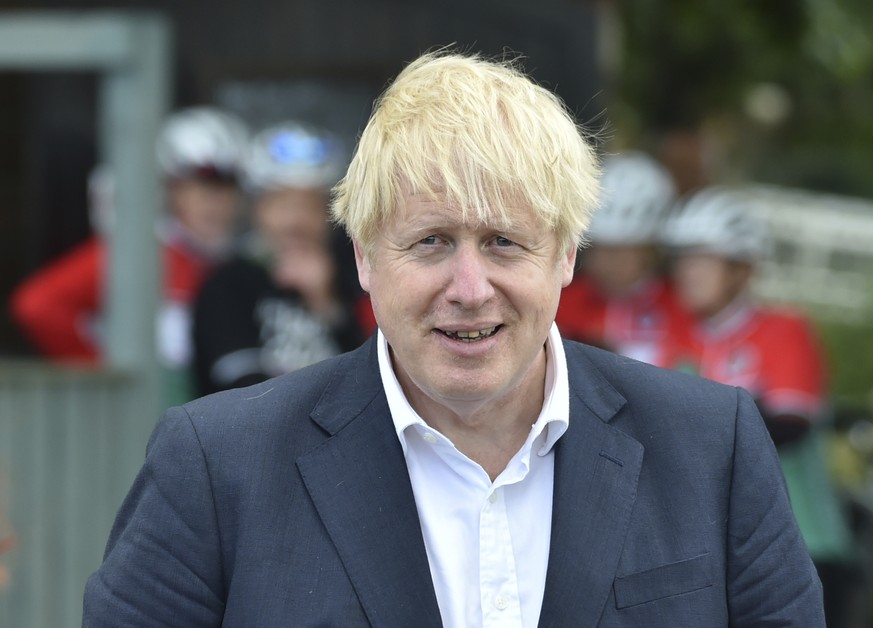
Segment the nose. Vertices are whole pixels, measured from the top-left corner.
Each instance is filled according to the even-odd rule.
[[[459,245],[452,256],[448,271],[450,275],[445,293],[446,300],[467,310],[473,310],[482,306],[494,296],[495,291],[490,274],[489,263],[483,252],[473,245]]]

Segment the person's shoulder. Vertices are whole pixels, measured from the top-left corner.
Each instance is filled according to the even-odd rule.
[[[350,367],[355,358],[356,351],[333,357],[298,370],[278,376],[250,386],[226,390],[205,396],[184,404],[183,408],[195,423],[233,422],[243,420],[250,424],[298,417],[302,414],[305,418],[322,396],[332,379]]]
[[[217,277],[224,280],[231,278],[237,278],[241,280],[250,280],[253,278],[268,278],[269,274],[263,265],[247,257],[237,255],[226,260],[218,265],[211,271],[210,276],[213,279]]]
[[[801,310],[785,306],[767,306],[759,309],[756,314],[756,319],[752,339],[761,349],[769,363],[780,365],[780,367],[790,366],[790,360],[813,360],[819,362],[825,361],[823,347],[820,335],[812,319]]]
[[[249,299],[268,288],[272,284],[269,274],[264,267],[246,258],[237,256],[224,261],[207,273],[199,292],[201,301],[217,298],[225,298],[225,295],[234,295],[242,297],[247,294]]]
[[[197,427],[213,432],[220,431],[222,427],[243,424],[254,427],[275,424],[286,427],[307,420],[315,407],[326,398],[334,399],[342,392],[350,407],[354,403],[364,403],[366,394],[378,392],[378,370],[371,367],[371,343],[366,343],[356,349],[251,386],[221,391],[186,403],[182,409]],[[347,396],[351,386],[350,381],[360,383],[353,399]],[[360,373],[369,373],[367,378],[361,377]]]
[[[584,386],[611,387],[624,398],[624,406],[612,423],[640,437],[645,434],[675,430],[693,432],[717,429],[729,433],[737,416],[740,393],[736,388],[694,375],[652,365],[593,347],[565,340],[565,347],[572,391],[574,382],[588,382],[576,387],[575,394],[584,396]]]
[[[804,312],[796,308],[788,306],[774,306],[760,307],[756,313],[757,324],[764,333],[771,334],[811,333],[812,327],[812,321]]]
[[[735,389],[693,374],[671,369],[659,367],[592,346],[565,339],[564,344],[569,368],[593,368],[610,384],[626,396],[648,395],[654,392],[661,391],[675,394],[735,395]]]

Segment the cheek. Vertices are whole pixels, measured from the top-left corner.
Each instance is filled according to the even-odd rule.
[[[259,215],[262,228],[268,232],[274,233],[286,231],[289,224],[289,212],[280,206],[269,205],[262,209]]]
[[[403,318],[409,310],[422,300],[419,294],[423,281],[421,277],[407,277],[403,274],[382,264],[375,267],[369,267],[366,273],[369,285],[369,291],[376,315],[384,319],[396,319]]]
[[[724,273],[716,272],[710,268],[698,268],[690,267],[677,274],[677,286],[680,292],[690,304],[703,307],[712,305],[719,301],[726,288]]]
[[[680,294],[687,298],[692,297],[700,292],[700,288],[706,285],[707,281],[693,266],[681,263],[678,263],[675,268],[673,276],[675,285]]]
[[[724,292],[725,288],[723,282],[717,278],[708,282],[701,282],[696,289],[700,299],[707,304],[714,304],[721,300],[721,296]]]

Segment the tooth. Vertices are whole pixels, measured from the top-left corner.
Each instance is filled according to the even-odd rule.
[[[487,337],[493,334],[497,327],[491,327],[480,330],[464,331],[450,332],[450,334],[456,337],[471,340],[475,340],[481,337]]]

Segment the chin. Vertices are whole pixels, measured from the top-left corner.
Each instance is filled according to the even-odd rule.
[[[436,401],[444,400],[461,402],[481,400],[494,396],[496,388],[495,386],[482,385],[482,381],[472,382],[471,377],[467,377],[462,380],[458,380],[437,382],[432,382],[430,386],[424,389]]]

